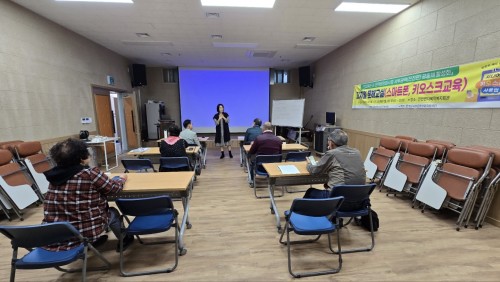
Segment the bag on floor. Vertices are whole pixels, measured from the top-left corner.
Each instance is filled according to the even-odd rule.
[[[372,208],[371,212],[373,225],[373,229],[375,232],[377,231],[379,227],[379,222],[378,215]],[[362,216],[360,220],[360,225],[364,227],[366,230],[370,231],[370,220],[369,215],[364,215],[366,216]]]

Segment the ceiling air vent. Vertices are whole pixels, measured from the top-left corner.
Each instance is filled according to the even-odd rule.
[[[249,50],[246,52],[246,56],[250,58],[270,58],[274,57],[277,52],[278,51],[274,51],[256,50]]]

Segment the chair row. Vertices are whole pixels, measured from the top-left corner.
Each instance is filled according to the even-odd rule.
[[[415,199],[423,204],[422,211],[427,206],[437,209],[447,208],[460,214],[456,224],[456,230],[460,230],[461,226],[468,227],[472,218],[475,225],[475,229],[479,229],[482,225],[485,219],[499,184],[500,173],[500,149],[481,146],[469,146],[467,147],[457,147],[450,150],[446,159],[440,163],[433,163],[430,167],[415,198]]]
[[[406,136],[397,136],[393,138],[382,138],[378,148],[371,148],[365,162],[368,178],[379,181],[380,189],[387,188],[388,194],[405,193],[413,195],[413,207],[416,201],[423,203],[422,212],[427,205],[437,209],[447,208],[459,213],[456,227],[459,231],[461,226],[467,227],[474,212],[476,213],[474,220],[477,228],[481,227],[498,186],[498,175],[500,158],[499,149],[480,146],[457,147],[451,142],[432,140],[424,142],[419,142]]]
[[[342,268],[342,254],[365,251],[371,251],[375,245],[373,220],[369,198],[376,184],[367,185],[347,185],[337,186],[333,188],[329,197],[325,199],[295,199],[292,204],[290,210],[285,212],[286,225],[278,241],[287,247],[288,261],[288,267],[290,274],[295,278],[338,273]],[[116,204],[127,224],[122,230],[119,237],[119,268],[122,276],[133,276],[160,273],[166,273],[174,271],[178,264],[179,225],[177,217],[179,213],[175,210],[171,198],[167,196],[159,196],[150,198],[134,199],[117,199]],[[68,222],[58,222],[46,224],[27,226],[0,226],[0,232],[10,239],[13,250],[10,281],[15,281],[16,269],[38,269],[54,267],[60,271],[69,272],[82,271],[82,281],[86,281],[86,270],[108,270],[111,266],[110,262]],[[154,270],[129,272],[125,270],[125,261],[131,261],[124,258],[123,241],[125,236],[136,236],[140,243],[146,245],[162,243],[174,243],[174,261],[169,267]],[[298,273],[292,269],[292,257],[291,246],[298,243],[312,243],[318,241],[322,235],[328,235],[329,250],[338,256],[338,264],[336,268],[320,271]],[[368,215],[370,222],[371,245],[367,247],[346,250],[341,248],[341,241],[340,230],[351,222],[353,218]],[[45,246],[66,241],[76,237],[82,242],[78,247],[64,251],[53,251],[42,248]],[[174,240],[145,241],[141,236],[165,232],[174,229]],[[103,264],[96,267],[87,267],[88,251],[92,251]],[[83,266],[78,269],[61,268],[79,259],[83,259]],[[317,238],[306,240],[291,240],[291,232],[301,236],[308,236],[315,235]],[[26,248],[29,252],[21,258],[17,258],[18,248]],[[337,233],[337,246],[336,250],[332,247],[331,238],[332,233]],[[347,223],[343,223],[343,218],[349,219]],[[286,234],[286,241],[282,240]],[[134,217],[131,221],[128,216]]]
[[[122,218],[127,222],[127,226],[122,228],[119,240],[119,268],[122,276],[133,276],[160,273],[168,273],[173,271],[177,268],[179,253],[179,230],[178,213],[174,206],[171,198],[167,196],[158,196],[149,198],[133,199],[116,199],[116,205],[121,210]],[[73,272],[82,271],[82,281],[86,281],[86,270],[109,270],[112,264],[85,238],[68,222],[57,222],[46,224],[26,226],[0,226],[0,232],[10,239],[13,250],[10,281],[14,282],[17,269],[30,269],[55,268],[64,272]],[[130,258],[125,259],[124,254],[123,241],[126,236],[135,236],[142,245],[151,245],[163,243],[174,243],[175,248],[174,253],[173,263],[167,267],[159,269],[143,271],[130,271],[125,269],[125,262],[130,263]],[[57,251],[48,250],[42,247],[57,243],[62,243],[77,237],[81,243],[78,247],[69,250]],[[170,230],[174,230],[174,239],[160,240],[150,238],[146,241],[142,237],[146,235],[166,232]],[[88,251],[92,251],[102,262],[101,266],[87,267]],[[67,269],[62,267],[80,259],[83,260],[83,267],[76,269]],[[19,247],[29,250],[27,254],[20,258],[17,257]],[[134,217],[130,221],[129,217]]]
[[[11,220],[10,211],[14,212],[23,221],[23,210],[31,204],[43,202],[44,195],[48,190],[49,184],[43,173],[54,166],[53,162],[42,151],[41,143],[36,141],[30,142],[15,141],[8,144],[3,143],[2,148],[9,148],[7,149],[0,149],[0,206],[8,219]]]

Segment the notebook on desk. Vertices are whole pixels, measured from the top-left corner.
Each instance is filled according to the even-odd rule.
[[[280,169],[280,170],[282,174],[299,174],[300,172],[295,165],[281,165],[277,167]]]

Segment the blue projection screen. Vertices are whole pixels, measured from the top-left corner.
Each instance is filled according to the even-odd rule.
[[[216,114],[216,106],[220,103],[224,105],[225,111],[229,114],[230,122],[229,124],[231,133],[238,133],[245,132],[247,128],[252,126],[253,119],[258,117],[264,122],[269,120],[269,69],[209,69],[179,68],[180,105],[181,113],[181,123],[186,119],[191,119],[193,124],[194,131],[200,133],[215,133],[215,124],[212,117]]]

